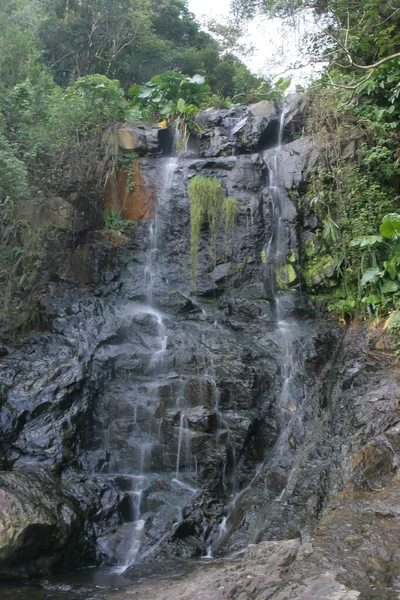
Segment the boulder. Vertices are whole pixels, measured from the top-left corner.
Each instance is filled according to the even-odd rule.
[[[71,203],[64,199],[59,197],[51,197],[49,198],[26,198],[17,211],[17,218],[26,221],[32,229],[37,230],[41,229],[52,228],[64,231],[72,231],[76,232],[85,230],[88,226],[87,220],[76,209]]]
[[[159,146],[158,135],[159,130],[154,123],[136,122],[125,123],[118,131],[118,143],[119,149],[123,152],[136,152],[141,156],[157,152]]]
[[[284,145],[281,150],[277,167],[277,185],[290,189],[301,184],[304,179],[306,179],[310,172],[324,163],[326,151],[318,146],[317,142],[310,136],[304,136],[290,143]],[[264,153],[264,157],[267,162],[273,160],[275,156],[275,150],[269,150]]]
[[[276,106],[272,101],[264,100],[257,103],[249,105],[250,110],[255,117],[270,119],[272,118],[276,118]]]
[[[0,576],[19,575],[34,575],[46,573],[59,563],[63,554],[66,558],[67,548],[73,545],[74,535],[79,524],[79,520],[72,504],[62,495],[55,479],[43,471],[37,469],[33,471],[0,472]]]
[[[257,151],[261,147],[271,147],[276,143],[279,123],[279,117],[273,104],[265,102],[249,107],[238,107],[231,109],[209,110],[199,113],[196,117],[196,121],[203,127],[200,143],[200,153],[202,157],[229,156],[233,154],[250,153]]]

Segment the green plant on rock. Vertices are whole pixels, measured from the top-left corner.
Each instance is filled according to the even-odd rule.
[[[134,180],[136,169],[136,162],[138,157],[135,153],[131,153],[126,155],[118,155],[116,159],[116,164],[118,169],[127,173],[127,182],[126,193],[129,194],[135,191],[136,187],[136,184]]]
[[[359,275],[359,296],[367,314],[376,316],[387,315],[390,311],[400,309],[400,215],[396,213],[389,213],[383,217],[380,229],[381,235],[364,236],[353,241],[351,245],[359,250],[361,257]]]
[[[192,283],[193,289],[195,292],[197,280],[197,262],[198,250],[201,228],[206,221],[208,222],[210,231],[210,237],[213,257],[215,263],[216,227],[220,218],[223,199],[223,191],[221,183],[214,177],[208,178],[200,176],[196,176],[190,180],[188,187],[188,193],[190,202],[191,214],[191,249]]]
[[[174,126],[178,132],[177,150],[180,155],[186,150],[190,132],[195,131],[199,133],[203,131],[202,126],[195,121],[195,116],[210,90],[204,76],[197,74],[191,77],[175,71],[167,71],[154,77],[142,86],[134,85],[128,90],[128,94],[133,97],[129,108],[140,107],[142,111],[149,107],[153,110],[154,117],[164,119]]]
[[[229,195],[222,203],[222,209],[224,221],[224,226],[226,235],[232,238],[235,230],[236,220],[237,215],[239,210],[239,203],[237,199]]]
[[[118,211],[114,208],[107,208],[104,213],[104,225],[105,229],[110,229],[119,230],[129,226],[133,224],[133,221],[123,219],[120,211]]]
[[[396,310],[391,313],[385,323],[385,327],[389,333],[395,336],[395,342],[398,347],[395,354],[399,355],[400,353],[400,310]]]
[[[187,104],[183,98],[180,98],[177,103],[176,110],[178,114],[174,117],[177,134],[177,138],[176,147],[178,154],[182,154],[186,151],[191,131],[201,135],[204,131],[204,127],[200,124],[196,122],[195,117],[198,111],[198,106],[191,104]]]
[[[297,277],[296,270],[293,266],[296,260],[295,255],[293,250],[291,250],[289,255],[286,260],[287,260],[286,264],[276,268],[275,273],[277,286],[280,291],[285,291],[289,289],[290,285],[296,281]]]
[[[128,90],[128,94],[132,96],[131,107],[136,106],[150,106],[157,115],[167,119],[174,115],[182,114],[182,106],[178,107],[179,102],[199,107],[210,89],[206,82],[204,76],[197,74],[191,77],[175,71],[167,71],[155,76],[142,86],[138,85],[134,85]]]
[[[350,297],[333,302],[328,304],[328,310],[335,313],[339,314],[344,321],[346,321],[353,318],[357,310],[359,302],[351,296]]]

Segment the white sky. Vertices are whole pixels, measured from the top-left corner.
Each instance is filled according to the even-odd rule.
[[[299,24],[298,31],[285,27],[279,19],[268,20],[259,17],[249,25],[248,32],[243,41],[255,45],[255,53],[250,57],[243,59],[252,72],[268,77],[281,75],[298,57],[298,49],[299,39],[306,26],[305,22]],[[229,14],[230,0],[188,0],[189,9],[194,13],[200,22],[205,18],[215,18],[222,22]],[[310,75],[310,69],[288,72],[284,75],[292,75],[292,83],[305,83],[305,79]]]

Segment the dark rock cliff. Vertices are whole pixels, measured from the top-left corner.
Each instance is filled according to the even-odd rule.
[[[8,355],[1,358],[0,453],[0,572],[5,576],[30,575],[83,564],[124,562],[140,515],[140,558],[147,561],[194,557],[238,551],[251,543],[300,537],[314,543],[313,563],[339,574],[342,582],[358,589],[376,587],[382,595],[397,582],[397,468],[399,452],[398,372],[391,340],[381,331],[371,332],[360,324],[344,330],[306,299],[299,274],[279,297],[279,319],[266,251],[277,224],[269,164],[279,137],[279,116],[273,106],[265,106],[260,110],[207,111],[198,117],[205,130],[201,141],[172,167],[166,158],[139,158],[141,175],[158,193],[156,222],[139,222],[124,246],[96,237],[86,240],[85,258],[55,267],[41,298],[48,332],[31,335],[8,347]],[[294,186],[305,192],[307,173],[318,159],[313,140],[285,141],[277,171],[277,184],[281,190],[280,224],[285,257],[298,259],[302,244],[315,234],[312,219],[300,211],[291,191]],[[189,179],[198,174],[218,177],[226,194],[238,199],[239,208],[233,240],[218,230],[215,257],[209,242],[208,224],[203,226],[199,245],[197,295],[191,296]],[[82,259],[86,277],[80,277]],[[173,173],[169,187],[164,182]]]

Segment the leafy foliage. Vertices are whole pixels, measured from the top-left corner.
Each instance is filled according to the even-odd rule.
[[[150,107],[154,112],[156,118],[169,119],[175,126],[178,136],[177,148],[180,153],[185,152],[190,132],[194,130],[201,131],[201,126],[195,122],[195,118],[200,106],[209,93],[210,89],[203,76],[197,74],[191,77],[170,70],[154,77],[143,86],[132,86],[127,93],[133,96],[131,107],[139,106],[142,113],[146,114],[146,108]]]
[[[109,229],[120,230],[132,225],[133,222],[122,218],[121,213],[114,208],[110,208],[105,210],[104,215],[104,228]]]
[[[154,111],[164,118],[168,118],[172,115],[176,115],[184,111],[186,105],[193,105],[198,108],[210,90],[203,76],[197,75],[190,77],[174,71],[167,71],[163,73],[155,76],[143,86],[132,86],[127,92],[133,97],[132,102],[132,107],[138,104],[151,106]]]

